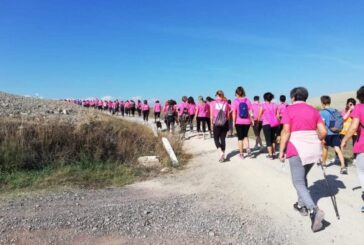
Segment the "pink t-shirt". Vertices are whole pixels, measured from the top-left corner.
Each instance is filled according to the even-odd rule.
[[[189,113],[189,115],[192,115],[190,116],[195,115],[196,107],[196,105],[194,104],[189,104],[189,109],[188,107]]]
[[[161,104],[160,103],[156,103],[154,106],[154,112],[161,112]]]
[[[235,124],[240,125],[250,125],[251,123],[250,115],[249,114],[247,118],[241,118],[239,115],[239,105],[241,102],[245,102],[246,103],[248,107],[249,113],[252,113],[252,105],[249,99],[247,98],[238,98],[234,100],[232,104],[232,111],[236,113],[236,119]]]
[[[213,121],[214,123],[218,114],[221,109],[225,112],[226,118],[228,118],[228,115],[230,111],[230,107],[227,101],[221,100],[222,99],[218,99],[216,100],[211,102],[210,105],[210,112],[212,113],[213,117]]]
[[[273,127],[275,127],[279,125],[279,122],[276,116],[278,108],[276,104],[274,103],[268,103],[266,102],[262,104],[263,109],[263,113],[262,117],[263,125],[270,125]]]
[[[187,102],[183,102],[181,103],[177,106],[178,110],[178,115],[180,116],[182,115],[184,110],[187,109],[188,112],[189,108],[189,104]]]
[[[125,108],[128,109],[130,108],[130,103],[128,102],[125,103]]]
[[[150,109],[148,104],[143,104],[142,107],[142,111],[148,111]]]
[[[290,125],[291,132],[299,131],[316,130],[318,123],[323,123],[322,119],[318,110],[304,102],[296,102],[287,108],[282,116],[282,121],[281,119],[282,124],[286,124]],[[286,152],[287,159],[288,158],[299,155],[296,149],[292,143],[288,142]]]
[[[282,117],[285,112],[287,108],[288,104],[284,103],[280,103],[278,106],[278,111],[280,116]]]
[[[252,110],[254,118],[254,120],[258,120],[260,110],[262,106],[259,102],[253,102],[252,105]]]
[[[197,117],[200,117],[204,118],[208,117],[209,107],[210,106],[206,103],[199,103],[197,106]]]
[[[351,114],[352,118],[355,119],[355,118],[359,119],[360,125],[359,123],[358,136],[359,134],[358,139],[355,143],[354,145],[353,152],[358,154],[360,153],[364,153],[364,127],[363,129],[364,123],[364,104],[357,104]]]

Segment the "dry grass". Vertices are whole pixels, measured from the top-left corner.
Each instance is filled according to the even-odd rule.
[[[160,139],[155,138],[151,130],[143,126],[133,124],[107,116],[103,118],[75,124],[55,120],[41,122],[23,121],[19,119],[0,119],[0,190],[4,191],[25,188],[42,188],[59,185],[102,187],[110,185],[123,185],[129,183],[149,172],[135,165],[137,157],[145,155],[158,155],[164,165],[169,165],[169,159],[163,147]],[[182,143],[177,140],[170,139],[178,157],[183,161],[187,161],[189,156],[184,154],[182,148]]]

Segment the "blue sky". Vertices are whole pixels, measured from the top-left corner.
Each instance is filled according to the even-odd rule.
[[[46,98],[81,98],[110,96],[121,98],[139,97],[153,99],[178,98],[183,95],[213,95],[217,89],[223,89],[229,97],[233,97],[235,88],[240,85],[245,87],[249,97],[269,91],[277,94],[287,94],[293,86],[306,86],[313,97],[327,93],[356,90],[364,82],[364,1],[314,0],[267,0],[245,1],[181,0],[111,0],[107,1],[85,0],[38,0],[0,0],[0,90],[22,95],[39,95]]]

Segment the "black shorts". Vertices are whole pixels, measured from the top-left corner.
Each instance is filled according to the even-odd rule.
[[[327,135],[325,139],[326,145],[332,147],[339,147],[341,146],[341,142],[340,135]]]
[[[254,122],[254,126],[253,128],[254,134],[257,138],[258,135],[259,137],[262,129],[262,121],[256,121]]]
[[[244,139],[244,138],[248,137],[248,133],[249,131],[250,125],[240,125],[236,124],[235,127],[237,132],[237,136],[239,141]]]

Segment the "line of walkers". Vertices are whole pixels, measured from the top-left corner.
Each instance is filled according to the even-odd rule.
[[[260,102],[260,96],[254,96],[253,103],[249,100],[243,87],[238,87],[235,91],[236,98],[232,101],[228,100],[222,90],[218,90],[215,95],[215,99],[199,96],[197,105],[192,97],[183,96],[180,104],[172,99],[167,101],[163,107],[159,101],[155,101],[153,109],[155,122],[160,125],[162,113],[168,132],[174,133],[177,123],[180,127],[180,132],[184,135],[188,128],[193,132],[196,117],[196,130],[200,138],[213,137],[215,145],[219,152],[219,162],[225,162],[226,140],[228,133],[231,137],[235,129],[238,140],[239,158],[243,159],[256,157],[253,152],[261,152],[263,145],[261,137],[261,130],[264,134],[267,151],[267,158],[273,160],[278,157],[282,161],[288,158],[293,185],[297,192],[298,200],[293,206],[301,215],[310,216],[312,222],[311,229],[315,232],[323,229],[324,212],[317,207],[312,198],[308,189],[307,176],[314,164],[320,164],[324,167],[331,165],[333,161],[327,162],[328,147],[333,147],[341,166],[340,174],[348,174],[343,151],[350,139],[353,145],[353,155],[362,189],[362,198],[364,202],[364,85],[357,92],[358,105],[354,98],[349,98],[344,111],[340,112],[330,107],[331,98],[325,95],[321,97],[321,111],[306,103],[309,95],[307,89],[300,87],[292,89],[290,93],[291,104],[287,104],[285,95],[281,95],[278,104],[274,103],[274,95],[268,92],[263,95],[264,102]],[[110,101],[94,100],[92,101],[74,101],[78,104],[102,110],[108,110],[113,114],[118,113],[122,115],[134,116],[136,111],[147,122],[151,108],[146,100],[142,101]],[[248,136],[251,126],[255,136],[255,143],[254,148],[250,148]],[[364,205],[360,211],[364,212]],[[275,154],[278,149],[279,155]]]

